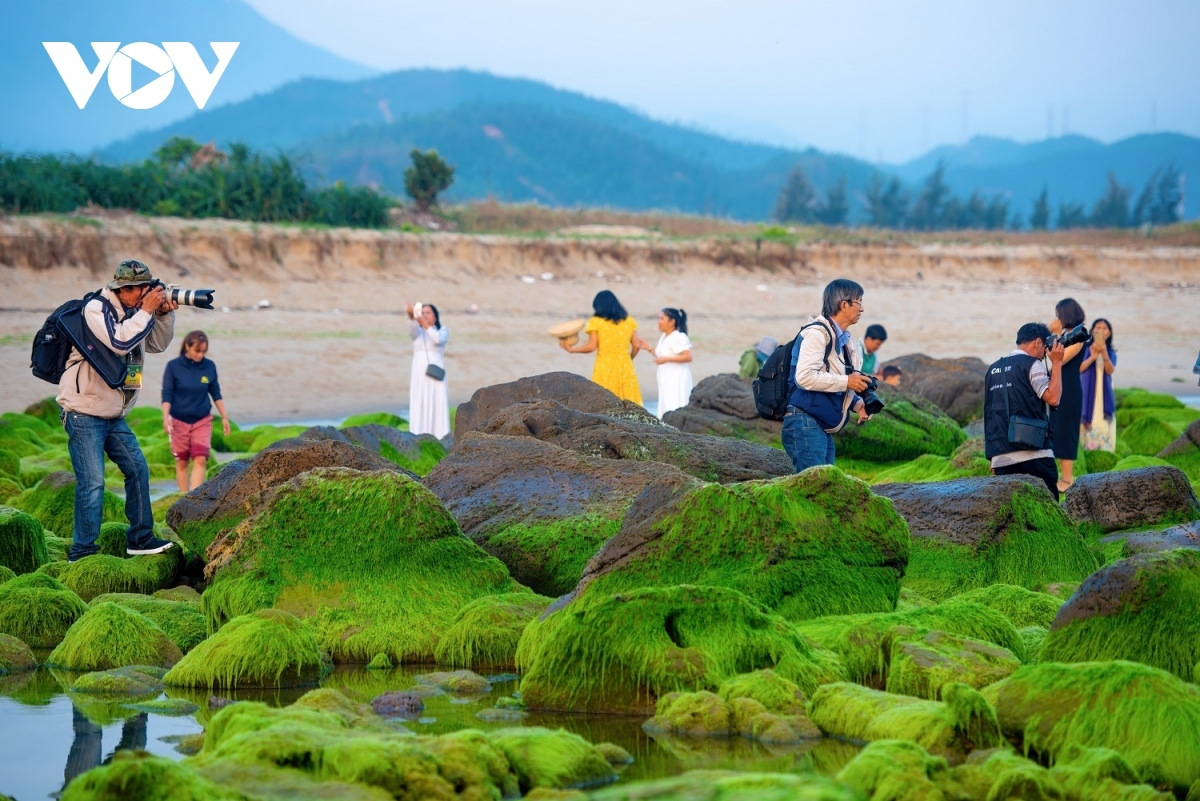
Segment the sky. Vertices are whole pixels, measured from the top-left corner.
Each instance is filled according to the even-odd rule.
[[[263,15],[299,37],[381,71],[419,67],[480,69],[504,76],[531,78],[633,107],[659,119],[695,125],[725,135],[788,146],[812,146],[891,164],[914,158],[937,145],[958,143],[980,133],[1028,142],[1075,132],[1109,142],[1142,132],[1171,131],[1200,136],[1200,3],[1193,0],[1009,0],[987,3],[968,0],[840,0],[836,2],[772,2],[749,0],[448,0],[440,3],[382,0],[246,0]]]

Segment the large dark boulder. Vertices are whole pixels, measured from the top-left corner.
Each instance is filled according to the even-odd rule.
[[[1160,530],[1149,530],[1113,533],[1101,539],[1100,543],[1108,559],[1126,557],[1141,553],[1152,553],[1168,551],[1182,548],[1200,549],[1200,520]],[[1116,556],[1108,556],[1114,550],[1118,551]]]
[[[688,405],[664,414],[663,421],[686,433],[741,439],[775,447],[780,445],[781,422],[759,418],[753,397],[752,380],[733,374],[718,374],[701,380],[693,389]]]
[[[1140,553],[1106,566],[1086,579],[1058,612],[1040,655],[1040,661],[1083,662],[1118,660],[1135,661],[1165,670],[1187,681],[1200,679],[1200,569],[1200,550],[1180,549],[1156,553]]]
[[[167,512],[167,522],[193,553],[203,554],[220,530],[230,528],[262,507],[276,488],[301,474],[318,467],[344,467],[362,471],[388,470],[402,472],[417,480],[415,475],[380,455],[343,441],[302,439],[296,438],[276,442],[249,459],[236,460],[224,466],[216,476],[176,501]]]
[[[964,357],[953,359],[937,359],[921,354],[912,354],[899,357],[882,364],[879,369],[888,366],[900,367],[903,375],[902,386],[906,392],[926,398],[959,423],[964,424],[982,416],[984,388],[984,381],[987,365],[978,358]]]
[[[517,580],[544,595],[557,596],[574,589],[587,563],[605,541],[616,534],[632,502],[650,486],[697,486],[700,482],[672,466],[658,462],[591,458],[529,436],[508,436],[470,432],[459,438],[453,451],[425,478],[425,484],[445,505],[465,533],[481,547],[504,562]]]
[[[569,408],[585,412],[599,413],[611,417],[638,421],[657,425],[657,419],[643,408],[629,401],[624,401],[608,390],[577,374],[565,372],[552,372],[536,376],[523,378],[513,382],[485,387],[476,391],[470,401],[457,407],[455,422],[456,439],[469,431],[480,430],[485,423],[504,409],[514,404],[532,401],[553,400]]]
[[[724,483],[769,478],[791,474],[794,466],[783,451],[754,443],[725,438],[683,433],[668,426],[618,419],[601,414],[577,411],[552,400],[511,405],[480,426],[480,432],[508,436],[529,436],[590,457],[662,462],[673,465],[702,480]]]
[[[907,521],[914,541],[903,585],[926,597],[939,601],[971,589],[1001,583],[1037,590],[1056,582],[1080,582],[1097,568],[1097,563],[1087,544],[1042,482],[1023,475],[962,478],[944,482],[877,485],[873,491],[891,499],[897,512]]]
[[[1129,529],[1159,524],[1188,522],[1200,518],[1200,504],[1185,474],[1175,466],[1152,466],[1127,470],[1090,474],[1078,478],[1066,493],[1066,511],[1076,523],[1106,531]]]

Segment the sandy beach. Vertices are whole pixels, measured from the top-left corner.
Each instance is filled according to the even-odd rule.
[[[862,325],[881,322],[890,332],[881,360],[919,351],[936,357],[976,356],[988,362],[1007,352],[1021,323],[1051,318],[1056,300],[1072,295],[1090,315],[1111,319],[1119,354],[1117,383],[1187,396],[1200,395],[1191,371],[1200,343],[1200,249],[957,245],[875,246],[625,240],[600,237],[541,239],[355,231],[318,231],[217,221],[150,220],[133,217],[84,224],[59,218],[20,217],[0,219],[0,407],[13,411],[54,392],[28,373],[31,336],[55,305],[101,285],[120,258],[141,257],[162,277],[195,288],[215,288],[222,311],[180,310],[176,339],[195,327],[207,331],[231,416],[245,422],[321,419],[407,406],[412,347],[405,324],[404,304],[416,300],[437,305],[451,334],[446,361],[451,402],[463,402],[479,387],[558,369],[591,376],[592,356],[564,354],[544,330],[553,323],[590,314],[590,300],[599,289],[613,289],[639,323],[639,335],[654,343],[658,308],[669,305],[687,309],[695,349],[694,378],[734,371],[739,354],[766,333],[785,341],[819,307],[822,285],[835,276],[853,277],[867,288]],[[644,353],[635,362],[646,400],[656,398],[655,365]],[[172,351],[148,359],[148,383],[154,388]],[[142,395],[142,404],[158,403],[156,390]],[[265,298],[271,307],[254,309]]]

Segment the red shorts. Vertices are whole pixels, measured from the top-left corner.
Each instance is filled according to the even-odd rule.
[[[186,461],[198,458],[207,458],[210,452],[213,421],[212,415],[208,415],[195,423],[190,424],[171,418],[170,423],[170,441],[172,454],[179,461]]]

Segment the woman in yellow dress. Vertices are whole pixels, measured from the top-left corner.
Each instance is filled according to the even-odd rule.
[[[588,335],[587,342],[574,347],[568,346],[565,340],[560,340],[560,345],[570,353],[587,353],[598,351],[591,380],[622,398],[642,405],[642,396],[632,361],[640,349],[636,321],[629,316],[614,294],[608,290],[603,290],[596,295],[593,301],[594,316],[590,318],[584,330]]]

